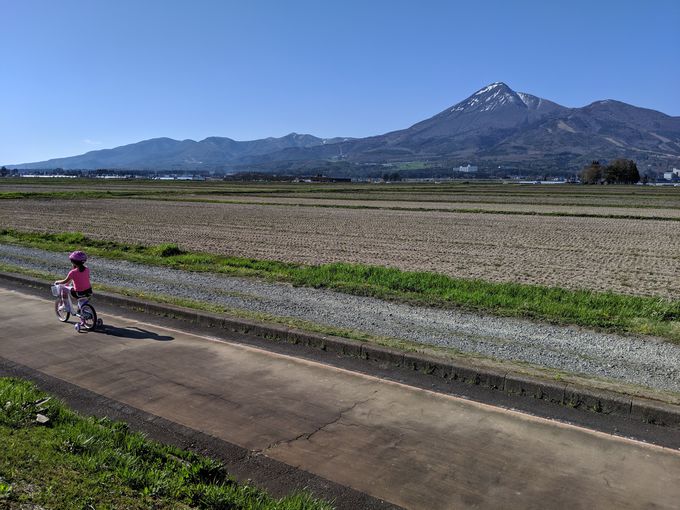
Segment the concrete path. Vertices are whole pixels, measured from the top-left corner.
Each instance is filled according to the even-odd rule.
[[[76,334],[71,325],[59,323],[53,315],[53,302],[0,288],[0,356],[97,393],[246,448],[406,508],[421,509],[482,508],[636,508],[676,508],[680,497],[680,452],[395,383],[306,360],[111,316],[103,317],[108,327],[101,333]]]

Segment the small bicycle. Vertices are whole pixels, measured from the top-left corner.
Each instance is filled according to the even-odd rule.
[[[77,304],[74,304],[71,294],[71,286],[63,285],[52,285],[52,294],[57,298],[55,302],[55,312],[59,321],[66,322],[73,315],[81,320],[74,325],[76,331],[80,332],[81,330],[90,331],[103,325],[102,319],[98,319],[95,308],[90,304],[87,297],[77,299]]]

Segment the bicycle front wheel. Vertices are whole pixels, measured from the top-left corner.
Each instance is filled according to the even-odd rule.
[[[57,299],[55,302],[55,313],[59,321],[65,322],[69,319],[70,315],[67,309],[66,305],[62,299]]]
[[[97,323],[97,315],[95,310],[93,306],[89,304],[86,304],[81,307],[80,312],[81,324],[81,328],[87,330],[92,330],[96,327]]]

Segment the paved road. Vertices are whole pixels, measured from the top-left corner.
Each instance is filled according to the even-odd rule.
[[[306,360],[121,318],[105,316],[108,326],[104,333],[79,334],[54,318],[51,301],[0,288],[0,356],[46,374],[246,448],[403,507],[417,509],[482,508],[676,508],[680,499],[680,452],[453,397]]]

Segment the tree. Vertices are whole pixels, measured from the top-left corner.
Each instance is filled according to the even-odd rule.
[[[636,163],[632,160],[618,159],[611,162],[605,169],[604,176],[605,181],[609,184],[634,184],[640,181],[640,175]]]
[[[582,183],[587,184],[596,184],[600,182],[603,178],[603,168],[598,161],[593,161],[581,171],[581,179]]]
[[[634,160],[628,160],[628,163],[626,177],[626,182],[629,182],[631,184],[635,184],[640,181],[640,174],[636,164]]]
[[[10,171],[4,166],[3,165],[0,169],[0,177],[5,177],[9,175],[10,173]]]
[[[401,181],[401,177],[399,173],[400,172],[395,172],[391,173],[384,173],[382,177],[384,181]]]

